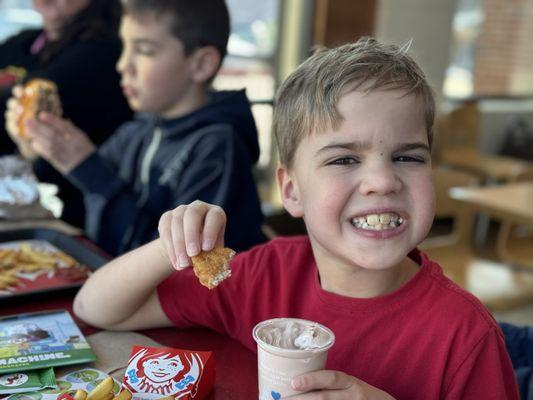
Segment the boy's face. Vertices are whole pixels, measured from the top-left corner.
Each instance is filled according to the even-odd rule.
[[[186,56],[182,42],[171,34],[170,27],[170,17],[157,17],[148,13],[140,17],[124,16],[121,23],[120,34],[123,44],[123,50],[117,65],[117,69],[122,76],[121,83],[125,95],[131,108],[135,111],[151,112],[163,117],[170,118],[181,114],[182,110],[187,108],[196,84],[193,71],[192,58]]]
[[[311,135],[303,139],[297,148],[292,169],[279,169],[278,176],[284,205],[293,216],[303,216],[306,224],[318,267],[347,268],[358,267],[373,270],[381,270],[399,265],[410,251],[424,239],[430,229],[434,214],[434,191],[432,183],[430,153],[422,105],[413,94],[406,96],[400,91],[377,91],[366,94],[359,91],[354,91],[342,96],[337,108],[344,118],[339,129]]]

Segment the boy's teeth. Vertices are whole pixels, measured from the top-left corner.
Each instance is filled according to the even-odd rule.
[[[369,214],[371,215],[357,217],[352,219],[352,223],[355,227],[364,229],[375,230],[382,230],[387,229],[394,228],[403,223],[403,219],[396,214],[390,213],[385,213],[381,214]]]

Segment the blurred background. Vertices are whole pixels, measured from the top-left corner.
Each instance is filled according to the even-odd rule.
[[[475,99],[480,110],[483,135],[479,138],[481,149],[490,153],[497,153],[501,148],[506,128],[518,116],[533,125],[533,15],[533,0],[511,0],[504,2],[496,0],[286,0],[227,0],[232,20],[232,33],[228,44],[229,54],[223,68],[214,85],[217,89],[247,87],[248,96],[256,103],[254,110],[260,131],[262,151],[260,169],[270,168],[274,163],[270,136],[271,100],[280,81],[300,62],[307,57],[310,48],[317,44],[331,46],[356,39],[364,35],[371,35],[388,42],[399,44],[411,43],[410,52],[422,66],[439,97],[441,111],[446,112],[467,100]],[[40,26],[40,16],[32,9],[30,0],[0,0],[0,41],[24,28]]]
[[[533,0],[227,0],[232,20],[232,31],[228,46],[229,54],[214,84],[217,89],[247,88],[260,134],[261,156],[256,170],[268,226],[272,235],[304,232],[301,222],[293,220],[281,211],[273,178],[277,161],[271,133],[272,102],[277,85],[308,55],[314,45],[334,46],[367,35],[398,45],[410,43],[409,51],[425,71],[439,99],[434,153],[437,196],[437,217],[429,239],[421,246],[443,266],[447,274],[479,297],[503,320],[533,324]],[[0,41],[26,27],[40,25],[39,15],[33,11],[29,0],[0,0]]]

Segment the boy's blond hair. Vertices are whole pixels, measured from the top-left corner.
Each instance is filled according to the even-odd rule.
[[[431,147],[435,112],[435,102],[432,90],[419,66],[407,53],[407,46],[401,47],[383,44],[372,38],[365,37],[355,42],[331,49],[322,48],[301,64],[284,82],[278,91],[275,103],[273,129],[277,141],[280,163],[285,166],[290,167],[299,144],[306,135],[324,131],[330,128],[337,129],[342,121],[342,117],[336,109],[341,97],[348,92],[358,89],[366,91],[399,89],[405,90],[407,95],[413,93],[421,99],[424,109],[429,144]]]

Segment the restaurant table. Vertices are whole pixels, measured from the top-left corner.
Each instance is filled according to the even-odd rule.
[[[486,213],[501,220],[521,224],[533,224],[533,182],[517,182],[506,184],[482,187],[454,188],[450,190],[450,196],[454,199],[460,202],[474,211]]]
[[[0,231],[8,231],[22,229],[52,229],[71,236],[80,236],[84,233],[81,229],[71,225],[59,219],[45,219],[23,220],[12,220],[0,219]]]
[[[204,328],[185,329],[169,328],[157,328],[137,332],[143,334],[165,346],[176,348],[214,352],[216,375],[214,392],[207,399],[212,400],[248,400],[257,398],[258,393],[257,378],[257,359],[255,354],[236,341],[226,336]],[[72,310],[73,294],[52,295],[48,298],[31,301],[27,299],[15,302],[11,301],[7,302],[0,300],[0,316],[46,310],[65,309],[69,311],[85,336],[98,332],[98,329],[88,325],[74,316]]]
[[[138,331],[164,346],[185,349],[214,352],[216,375],[214,390],[208,400],[245,400],[256,399],[258,395],[257,376],[257,358],[255,353],[246,348],[238,342],[226,336],[204,328],[186,329],[166,328]],[[0,298],[0,316],[46,310],[65,309],[69,311],[84,334],[88,335],[98,332],[97,328],[92,327],[75,317],[72,311],[72,306],[74,295],[73,291],[68,292],[52,293],[45,296],[29,297],[18,300]],[[5,230],[37,228],[56,229],[68,235],[75,236],[84,241],[79,230],[59,220],[38,220],[19,222],[0,221],[0,231]]]
[[[515,180],[521,174],[533,171],[533,163],[512,157],[493,155],[482,153],[474,149],[467,147],[461,148],[457,147],[443,150],[441,157],[441,163],[450,165],[470,171],[479,175],[488,182],[507,182]]]
[[[458,226],[451,240],[442,240],[438,237],[431,238],[420,245],[423,250],[443,267],[445,274],[465,289],[473,294],[492,310],[508,310],[533,303],[533,272],[520,262],[511,261],[510,257],[520,253],[515,253],[517,247],[514,239],[503,242],[502,228],[504,224],[519,223],[533,224],[533,210],[531,206],[533,199],[533,183],[523,182],[481,187],[453,187],[448,193],[457,203],[454,208],[454,225]],[[472,245],[472,227],[476,213],[485,213],[503,222],[500,229],[496,243],[496,260],[479,254]],[[505,243],[506,252],[501,252]],[[528,250],[531,255],[531,246]]]
[[[496,252],[500,260],[511,265],[533,269],[533,236],[529,233],[518,235],[514,234],[516,226],[521,226],[523,232],[525,226],[530,232],[533,227],[533,182],[524,181],[500,185],[474,188],[455,188],[451,190],[450,196],[469,209],[471,213],[483,213],[500,221],[501,223],[496,242]]]

